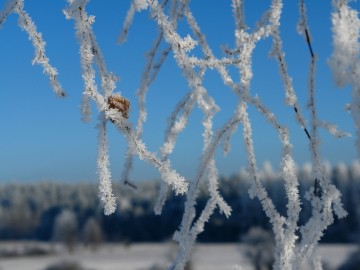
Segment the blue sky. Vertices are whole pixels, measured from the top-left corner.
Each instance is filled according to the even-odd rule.
[[[46,49],[51,64],[58,68],[60,81],[68,95],[65,99],[59,99],[52,93],[48,79],[42,72],[41,66],[31,66],[34,50],[26,34],[17,26],[17,14],[11,14],[0,31],[0,121],[1,125],[0,140],[0,181],[35,181],[40,180],[79,181],[96,180],[97,132],[95,128],[97,116],[95,107],[92,123],[82,124],[79,108],[83,86],[79,57],[79,48],[75,35],[73,21],[67,21],[62,12],[66,5],[66,1],[50,1],[45,8],[42,1],[25,1],[25,9],[34,20],[47,43]],[[130,1],[92,1],[87,6],[88,13],[96,16],[94,30],[110,70],[121,78],[116,89],[131,100],[130,121],[135,124],[138,116],[136,92],[139,86],[143,67],[146,62],[145,54],[151,47],[156,34],[156,25],[145,11],[136,15],[126,43],[119,46],[117,40]],[[319,118],[337,124],[339,128],[354,134],[354,129],[351,117],[343,108],[350,102],[351,92],[349,88],[336,89],[327,61],[332,51],[330,23],[331,1],[306,1],[308,5],[308,18],[313,40],[313,47],[318,57],[318,65],[316,83]],[[277,115],[280,122],[289,127],[296,162],[301,165],[310,159],[308,141],[304,133],[295,122],[292,108],[285,106],[283,89],[276,62],[268,56],[272,39],[261,41],[255,50],[251,94],[258,94],[265,104]],[[177,102],[188,90],[187,83],[170,55],[149,91],[148,98],[148,121],[145,125],[144,140],[150,150],[158,152],[163,141],[167,118]],[[286,1],[281,22],[281,33],[289,69],[301,106],[308,120],[310,115],[306,109],[309,54],[305,41],[296,31],[298,8],[296,1]],[[229,1],[206,1],[193,0],[191,4],[192,9],[215,54],[222,56],[221,45],[233,46],[234,23]],[[185,132],[180,135],[178,145],[171,158],[175,169],[188,178],[195,175],[202,148],[201,127],[201,113],[197,108],[191,117]],[[255,149],[259,165],[268,159],[277,169],[281,156],[281,149],[277,134],[254,109],[250,108],[249,112],[253,127]],[[215,119],[215,126],[219,127],[233,114],[236,98],[231,90],[225,88],[217,72],[211,71],[206,74],[205,86],[221,108]],[[354,138],[336,139],[321,130],[321,157],[333,164],[340,162],[351,163],[357,156],[354,145]],[[232,140],[232,151],[225,158],[219,150],[217,161],[220,173],[226,176],[236,173],[248,164],[240,128]],[[111,166],[114,180],[119,179],[123,166],[125,147],[125,139],[115,128],[111,127],[109,139],[110,143]],[[246,3],[246,19],[249,26],[253,27],[267,6],[261,0],[253,0]],[[130,177],[136,180],[158,178],[158,172],[146,163],[136,160],[135,168]],[[186,34],[186,23],[180,23],[180,34]],[[359,3],[355,2],[353,6],[359,9]],[[234,79],[238,78],[234,69]]]

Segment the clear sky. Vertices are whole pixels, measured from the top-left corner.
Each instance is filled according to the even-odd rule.
[[[30,65],[35,52],[26,34],[17,26],[17,14],[11,14],[0,31],[0,181],[31,181],[44,180],[75,181],[96,180],[97,132],[95,128],[97,118],[95,107],[92,122],[86,124],[82,123],[79,108],[83,86],[80,64],[79,46],[76,40],[73,21],[67,21],[62,12],[66,5],[66,1],[25,1],[25,9],[34,20],[47,43],[46,50],[51,64],[58,69],[60,81],[68,95],[65,99],[58,99],[52,92],[48,79],[42,72],[42,67]],[[150,19],[147,11],[136,15],[126,43],[119,46],[117,40],[130,1],[91,1],[87,6],[88,13],[97,16],[93,28],[110,70],[120,77],[117,90],[131,100],[130,122],[136,124],[138,113],[136,92],[139,86],[143,67],[146,62],[145,54],[151,47],[156,34],[156,23]],[[330,25],[331,1],[306,1],[308,5],[308,18],[313,40],[313,47],[318,58],[316,85],[319,119],[335,123],[340,129],[355,134],[350,114],[345,111],[344,106],[350,102],[351,92],[349,88],[341,89],[336,88],[327,62],[332,50]],[[296,162],[301,165],[310,160],[308,141],[304,133],[295,122],[292,108],[285,106],[283,88],[278,71],[278,65],[268,54],[271,47],[271,38],[260,42],[255,50],[251,94],[258,94],[265,104],[277,115],[280,122],[289,127]],[[150,150],[158,152],[163,140],[167,119],[178,100],[188,92],[187,83],[170,55],[148,93],[148,121],[145,125],[144,140]],[[309,67],[309,51],[303,38],[295,31],[299,16],[297,1],[284,1],[285,5],[281,22],[281,33],[290,73],[303,110],[309,120],[309,113],[306,109],[307,95],[307,79]],[[232,47],[234,42],[234,24],[229,0],[193,0],[190,5],[215,54],[222,56],[221,45]],[[189,179],[195,174],[202,147],[201,112],[197,109],[191,117],[185,132],[180,135],[177,147],[171,158],[175,169]],[[252,107],[249,111],[253,127],[255,149],[259,165],[268,159],[277,169],[281,156],[281,149],[277,134]],[[237,99],[230,89],[224,86],[218,74],[213,71],[206,74],[205,86],[221,108],[215,119],[215,127],[220,127],[233,113]],[[336,139],[321,130],[321,157],[333,164],[340,162],[350,163],[357,158],[353,138]],[[248,164],[240,128],[232,139],[232,150],[226,158],[219,151],[217,162],[221,174],[226,176],[236,173]],[[111,128],[109,139],[113,179],[119,179],[124,164],[125,140],[115,128]],[[251,0],[246,2],[246,19],[249,26],[253,27],[270,1]],[[137,159],[131,179],[153,179],[159,177],[157,170]],[[180,24],[180,34],[186,34],[186,27]],[[359,9],[360,2],[354,2],[353,6]],[[2,9],[5,1],[0,1]],[[238,78],[234,69],[234,79]]]

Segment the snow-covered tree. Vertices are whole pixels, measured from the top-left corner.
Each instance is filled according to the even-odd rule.
[[[89,217],[91,218],[88,218],[83,228],[83,232],[82,233],[84,244],[94,250],[96,250],[103,240],[103,235],[101,227],[98,222],[94,217]]]
[[[64,209],[56,218],[55,220],[53,232],[53,238],[54,240],[64,244],[71,253],[73,251],[78,240],[78,223],[77,218],[74,212],[68,209]]]
[[[242,237],[241,241],[247,245],[246,255],[249,260],[256,270],[264,270],[271,269],[274,262],[274,242],[273,237],[271,234],[260,227],[254,227],[249,230],[247,234]]]

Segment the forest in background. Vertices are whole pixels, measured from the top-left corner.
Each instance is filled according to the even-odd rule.
[[[19,240],[64,241],[63,237],[70,237],[74,243],[90,241],[95,238],[99,241],[120,242],[125,243],[163,241],[171,239],[174,231],[179,227],[184,207],[185,197],[172,194],[167,201],[161,216],[155,215],[153,209],[159,188],[159,182],[151,181],[137,184],[137,188],[124,187],[119,184],[115,185],[118,209],[114,214],[107,216],[103,214],[103,207],[99,199],[97,183],[65,183],[53,182],[23,183],[9,183],[0,185],[0,240]],[[237,175],[220,179],[220,192],[232,209],[232,214],[228,219],[216,211],[206,225],[206,230],[199,235],[199,242],[236,242],[253,227],[261,227],[271,232],[271,226],[262,209],[259,201],[250,199],[248,194],[251,178],[243,171]],[[349,214],[346,218],[334,222],[327,230],[321,241],[328,243],[354,243],[359,241],[360,229],[360,162],[354,162],[350,167],[340,163],[332,168],[325,164],[326,171],[343,195],[344,205]],[[279,173],[273,171],[269,163],[265,163],[261,175],[263,183],[281,214],[285,214],[286,208],[286,197],[283,182]],[[305,194],[314,183],[311,173],[311,164],[298,169],[301,197]],[[311,214],[310,203],[304,201],[299,225],[303,224]],[[196,207],[200,209],[204,208],[209,195],[205,187],[200,190],[199,200]]]

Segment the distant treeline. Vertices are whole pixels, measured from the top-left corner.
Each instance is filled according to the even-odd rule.
[[[153,209],[160,183],[153,181],[139,184],[136,189],[119,185],[114,186],[114,192],[118,199],[118,209],[114,215],[104,216],[101,203],[98,198],[98,188],[96,184],[91,183],[68,183],[44,182],[31,184],[15,183],[0,185],[0,239],[33,239],[45,241],[50,241],[54,239],[54,231],[56,219],[64,209],[74,212],[79,240],[86,223],[90,219],[95,220],[100,227],[104,241],[121,241],[126,242],[149,241],[161,241],[170,239],[180,223],[182,215],[185,197],[170,195],[161,216],[155,216]],[[250,199],[248,194],[249,184],[251,180],[245,172],[238,175],[220,179],[220,191],[226,201],[232,208],[232,215],[227,219],[219,213],[212,216],[203,233],[199,235],[199,241],[206,242],[235,242],[253,226],[260,226],[268,230],[270,225],[267,218],[263,212],[259,201]],[[333,168],[327,167],[328,174],[342,193],[344,205],[349,214],[345,219],[337,220],[330,226],[322,240],[324,242],[354,242],[359,241],[360,229],[360,165],[356,161],[352,166],[339,165]],[[273,172],[270,166],[266,164],[261,174],[265,186],[279,211],[285,215],[287,200],[284,189],[283,181],[278,173]],[[300,182],[300,191],[302,199],[314,182],[311,176],[311,166],[305,166],[298,171]],[[308,219],[310,208],[308,202],[303,198],[300,226]],[[196,205],[200,209],[204,207],[208,198],[205,184]]]

